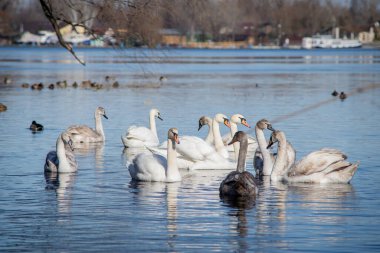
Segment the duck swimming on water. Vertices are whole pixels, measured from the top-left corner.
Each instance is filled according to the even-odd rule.
[[[31,130],[34,132],[41,131],[43,130],[43,125],[40,124],[35,121],[32,121],[32,122],[29,128]]]

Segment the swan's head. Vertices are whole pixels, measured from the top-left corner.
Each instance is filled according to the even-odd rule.
[[[214,118],[218,123],[222,123],[228,127],[228,128],[232,127],[230,125],[230,122],[227,116],[223,114],[219,113],[217,114],[216,114]]]
[[[271,124],[268,120],[264,119],[261,119],[261,120],[257,122],[256,126],[260,129],[262,130],[267,129],[273,131],[275,131],[275,128],[274,130]]]
[[[243,115],[239,114],[236,114],[231,117],[231,122],[235,123],[236,124],[241,124],[249,128],[250,128],[249,123],[248,125],[247,121]]]
[[[64,143],[65,144],[69,145],[69,146],[72,151],[74,150],[73,147],[73,143],[71,138],[69,134],[65,132],[64,131],[61,135],[61,138]]]
[[[268,149],[274,144],[277,142],[281,142],[279,141],[284,140],[285,136],[283,132],[281,131],[274,130],[271,135],[267,148]]]
[[[106,116],[106,114],[105,109],[102,107],[98,107],[96,110],[95,114],[98,115],[102,116],[107,119],[109,118]]]
[[[199,120],[199,125],[198,132],[202,127],[202,126],[206,125],[206,124],[210,126],[212,122],[211,118],[210,118],[206,116],[202,116]]]
[[[151,108],[150,114],[157,118],[161,120],[163,120],[161,117],[160,111],[158,109],[154,108],[152,110]]]
[[[237,131],[239,132],[236,132],[230,143],[227,144],[230,145],[236,142],[239,142],[248,141],[248,137],[246,133],[242,131]]]
[[[179,142],[178,129],[176,128],[170,128],[168,132],[168,139],[172,140],[173,141],[178,144],[181,142]]]

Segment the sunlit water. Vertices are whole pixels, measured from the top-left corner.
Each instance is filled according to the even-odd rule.
[[[64,49],[12,48],[0,48],[0,83],[5,75],[12,78],[12,84],[0,84],[0,102],[8,106],[8,111],[0,113],[0,251],[43,251],[54,252],[93,251],[108,252],[120,251],[177,252],[233,251],[284,252],[304,251],[323,252],[359,252],[380,251],[380,136],[378,127],[380,122],[380,89],[372,89],[349,96],[344,102],[338,99],[288,118],[280,117],[329,99],[334,89],[349,93],[361,87],[380,82],[380,51],[363,49],[353,50],[169,50],[165,51],[94,49],[80,49],[77,54],[87,62],[87,66],[82,68]],[[182,182],[173,184],[132,182],[126,166],[131,150],[124,150],[120,137],[131,124],[148,125],[148,110],[153,107],[159,108],[164,120],[157,123],[160,140],[164,141],[169,127],[177,127],[182,135],[206,136],[206,129],[197,132],[199,116],[221,112],[230,116],[235,113],[242,113],[252,126],[262,117],[271,120],[282,119],[273,124],[275,128],[283,130],[296,149],[298,159],[310,152],[323,147],[342,149],[348,156],[350,161],[360,161],[360,166],[351,183],[346,185],[289,185],[262,183],[256,201],[238,209],[219,199],[218,187],[228,171],[201,171],[194,173],[182,172],[185,176]],[[106,144],[75,151],[80,170],[76,173],[45,177],[43,171],[46,154],[54,148],[59,133],[72,124],[85,124],[94,127],[93,113],[97,106],[104,106],[109,119],[102,119],[106,137]],[[104,88],[99,90],[78,88],[32,90],[21,88],[22,83],[42,82],[46,84],[66,79],[69,84],[87,79],[104,83]],[[45,126],[44,132],[32,134],[28,128],[33,119]],[[106,75],[114,77],[121,85],[114,89],[103,80]],[[168,78],[159,89],[159,79],[162,75]],[[247,160],[248,171],[253,172],[252,160]],[[224,126],[221,132],[228,133]]]

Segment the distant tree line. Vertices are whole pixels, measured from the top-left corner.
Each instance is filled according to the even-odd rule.
[[[0,35],[15,34],[22,29],[34,32],[41,29],[50,29],[55,26],[60,27],[66,24],[83,27],[90,33],[96,34],[110,27],[114,30],[117,38],[131,45],[141,45],[154,46],[159,42],[160,32],[163,28],[175,30],[187,37],[188,41],[204,41],[211,40],[216,41],[236,39],[243,34],[254,37],[256,43],[277,38],[300,38],[318,33],[328,32],[333,27],[339,26],[342,34],[348,35],[369,29],[375,22],[380,20],[380,0],[215,0],[1,0],[0,5]]]

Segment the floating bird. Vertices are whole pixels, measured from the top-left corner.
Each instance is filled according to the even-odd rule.
[[[3,112],[7,110],[7,106],[1,103],[0,104],[0,112]]]
[[[346,92],[345,94],[343,91],[339,94],[339,97],[342,101],[347,98]]]
[[[339,150],[327,148],[312,152],[299,161],[295,163],[289,168],[286,163],[286,158],[287,154],[286,150],[287,142],[284,132],[280,131],[273,131],[269,141],[268,148],[275,143],[278,142],[278,153],[271,175],[271,181],[282,181],[290,183],[349,183],[357,170],[359,163],[351,163],[346,160],[347,156]]]
[[[267,142],[264,134],[264,130],[267,129],[271,131],[275,131],[269,121],[265,119],[260,119],[262,120],[258,121],[255,127],[255,131],[257,140],[259,146],[256,151],[253,160],[254,166],[256,173],[256,178],[261,178],[264,176],[270,176],[272,172],[273,165],[275,161],[276,155],[270,152],[267,148]],[[286,166],[289,167],[295,162],[296,156],[296,152],[291,144],[288,141],[287,145],[286,150],[287,155]]]
[[[250,172],[246,171],[245,167],[245,163],[248,149],[248,138],[247,134],[242,131],[236,132],[228,146],[236,142],[240,142],[240,146],[236,171],[230,172],[220,185],[219,192],[221,198],[225,197],[232,198],[248,198],[255,197],[258,192],[258,189],[256,183],[255,178]]]
[[[167,158],[160,155],[149,153],[142,153],[136,156],[131,164],[127,164],[128,169],[133,180],[144,181],[173,182],[181,181],[181,175],[180,175],[176,159],[177,159],[176,147],[179,142],[178,133],[178,129],[174,128],[170,128],[168,132],[167,147]]]
[[[149,128],[141,126],[136,126],[134,125],[129,127],[126,134],[122,136],[122,141],[125,147],[129,148],[144,147],[156,147],[159,145],[159,141],[157,133],[155,118],[162,120],[161,115],[158,109],[154,108],[150,110],[149,117],[149,123],[150,127]]]
[[[330,94],[333,96],[337,96],[339,93],[335,90]]]
[[[24,83],[20,86],[23,88],[29,88],[29,84],[28,83]]]
[[[74,155],[72,151],[72,141],[69,135],[65,133],[60,134],[57,140],[56,145],[56,151],[51,151],[47,154],[44,169],[47,173],[48,172],[69,173],[77,171],[78,166]]]
[[[109,118],[106,116],[105,109],[102,107],[98,107],[95,111],[95,130],[85,125],[74,125],[69,127],[66,131],[70,136],[71,140],[75,143],[86,143],[101,142],[105,141],[105,137],[101,119],[101,115],[102,116],[107,119]]]
[[[54,84],[51,84],[47,87],[50,89],[54,89],[55,88]]]
[[[10,77],[5,77],[4,80],[4,84],[10,84],[12,81]]]
[[[32,122],[29,128],[31,130],[34,132],[41,131],[43,130],[43,125],[40,124],[35,121],[32,121]]]

